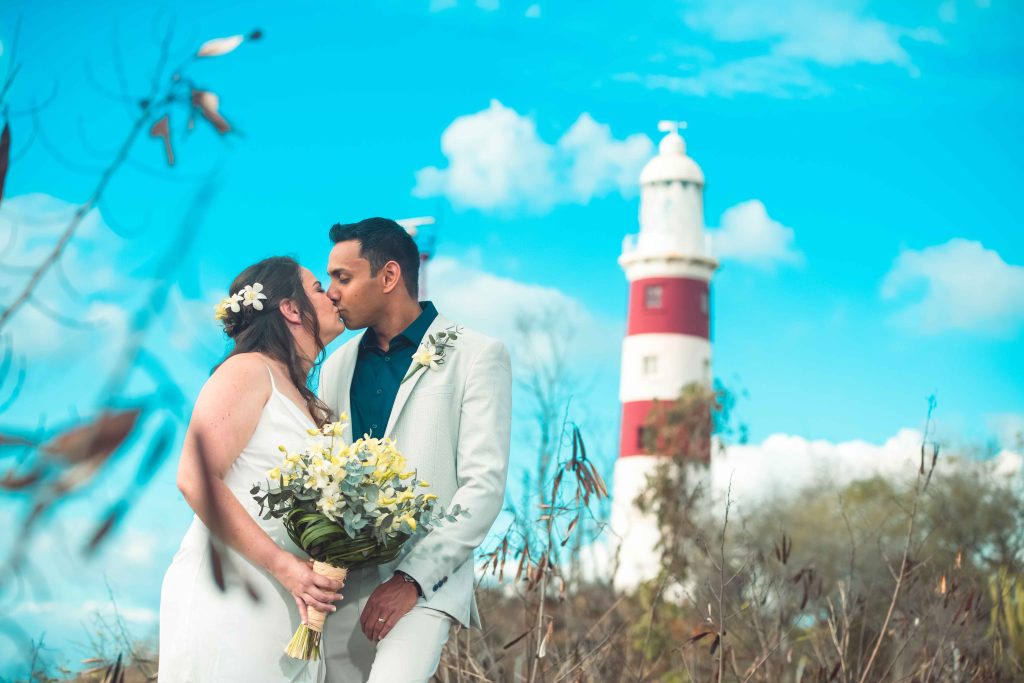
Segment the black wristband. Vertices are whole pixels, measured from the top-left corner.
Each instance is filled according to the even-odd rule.
[[[399,570],[395,570],[395,575],[401,577],[405,582],[413,585],[416,590],[419,597],[423,597],[423,592],[419,584],[415,578],[404,572]]]

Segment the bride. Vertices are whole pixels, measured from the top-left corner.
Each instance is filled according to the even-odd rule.
[[[304,554],[289,539],[280,520],[262,520],[249,489],[283,459],[279,446],[298,451],[306,444],[307,431],[328,421],[329,410],[306,385],[307,378],[328,344],[345,330],[337,311],[314,275],[291,258],[271,257],[247,268],[231,283],[230,295],[218,307],[218,317],[235,345],[225,360],[215,369],[196,400],[181,455],[176,484],[196,514],[164,578],[161,594],[159,648],[159,681],[166,683],[217,681],[315,681],[323,677],[317,662],[296,661],[284,655],[284,648],[310,606],[325,612],[334,611],[342,584],[314,573]],[[214,571],[221,571],[226,590],[217,588]]]

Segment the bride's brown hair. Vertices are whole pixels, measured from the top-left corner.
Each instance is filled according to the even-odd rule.
[[[225,333],[234,341],[234,347],[224,360],[238,354],[250,352],[260,352],[284,364],[290,379],[300,392],[311,415],[319,427],[331,418],[331,411],[308,387],[308,378],[303,371],[303,360],[298,353],[294,338],[278,309],[282,300],[289,299],[297,305],[305,328],[312,335],[316,350],[312,371],[317,371],[324,356],[324,346],[320,339],[319,323],[313,306],[306,294],[302,283],[299,264],[290,257],[271,257],[249,266],[234,279],[229,289],[229,295],[243,290],[246,286],[260,283],[266,299],[261,300],[263,310],[256,310],[254,306],[241,305],[238,313],[228,310],[223,321]]]

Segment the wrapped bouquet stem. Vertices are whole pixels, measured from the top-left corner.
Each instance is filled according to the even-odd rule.
[[[327,614],[313,607],[307,607],[307,623],[300,625],[285,649],[286,654],[293,658],[306,660],[314,659],[318,657],[323,630]],[[349,570],[344,567],[337,567],[323,562],[313,561],[313,571],[320,575],[339,581],[344,581]]]
[[[437,502],[437,496],[420,491],[430,485],[408,468],[393,439],[361,438],[347,446],[340,438],[344,425],[337,421],[309,431],[311,438],[303,451],[289,453],[282,445],[283,463],[267,473],[267,482],[254,485],[251,493],[260,506],[264,519],[280,519],[293,542],[314,560],[314,572],[342,581],[349,571],[393,561],[409,539],[443,522],[469,513],[457,505],[447,512]],[[310,607],[306,624],[300,626],[284,650],[289,656],[300,659],[318,659],[327,615]]]

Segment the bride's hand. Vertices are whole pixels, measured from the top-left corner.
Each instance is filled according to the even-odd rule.
[[[271,571],[273,575],[292,595],[296,602],[302,623],[307,624],[307,605],[325,613],[336,611],[336,607],[332,603],[344,597],[338,592],[343,586],[344,582],[334,580],[316,573],[309,563],[286,551],[282,551]]]

